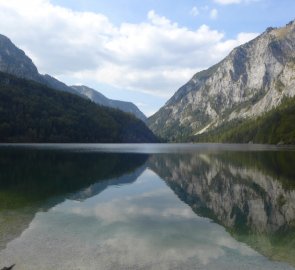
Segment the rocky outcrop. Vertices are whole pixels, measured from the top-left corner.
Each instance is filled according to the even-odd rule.
[[[24,52],[16,47],[6,36],[0,35],[0,71],[14,75],[23,78],[32,79],[30,80],[40,81],[41,79],[37,69],[30,58],[28,58]]]
[[[189,82],[179,89],[169,101],[155,114],[149,118],[148,122],[151,129],[157,134],[171,140],[180,139],[184,136],[189,136],[202,133],[230,120],[256,117],[280,104],[284,97],[290,97],[295,96],[295,20],[284,27],[276,29],[272,28],[267,29],[263,34],[251,41],[234,49],[224,60],[212,67],[196,74]]]
[[[99,92],[86,86],[72,86],[73,89],[83,96],[88,98],[94,102],[100,105],[117,109],[121,110],[125,112],[130,113],[134,115],[138,118],[143,121],[146,121],[146,116],[140,111],[136,105],[131,102],[127,102],[118,100],[109,99]]]

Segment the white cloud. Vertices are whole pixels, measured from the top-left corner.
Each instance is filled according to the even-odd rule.
[[[99,83],[130,90],[139,91],[157,96],[168,98],[197,71],[206,68],[222,59],[234,47],[251,38],[252,34],[242,34],[234,40],[225,40],[223,33],[212,29],[204,24],[193,30],[181,26],[165,17],[159,15],[153,10],[148,12],[146,21],[137,24],[131,23],[123,23],[116,26],[103,14],[87,12],[77,12],[53,4],[48,0],[33,0],[29,1],[13,0],[0,0],[0,15],[1,19],[0,32],[10,37],[15,44],[27,52],[42,73],[48,73],[56,77],[70,78],[69,81],[84,81],[88,79]],[[218,14],[217,10],[212,10],[211,15],[214,19]]]
[[[218,16],[218,10],[216,9],[212,9],[210,12],[210,18],[212,19],[216,19]]]
[[[195,6],[191,9],[190,14],[195,17],[199,15],[200,14],[199,9]]]
[[[218,51],[219,55],[224,55],[224,54],[229,52],[231,49],[236,47],[247,42],[248,41],[253,39],[258,36],[258,33],[239,33],[236,39],[233,39],[227,40],[216,45],[215,48],[214,47],[216,54]]]

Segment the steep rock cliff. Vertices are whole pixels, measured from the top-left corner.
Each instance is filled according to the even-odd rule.
[[[223,123],[235,119],[241,119],[252,118],[262,114],[280,104],[284,97],[291,97],[295,95],[295,20],[284,27],[276,29],[270,28],[253,40],[243,45],[236,48],[223,60],[219,63],[208,69],[195,74],[189,82],[180,88],[166,104],[155,114],[149,118],[148,122],[151,129],[160,136],[173,140],[193,135],[200,134],[208,130],[213,129]]]

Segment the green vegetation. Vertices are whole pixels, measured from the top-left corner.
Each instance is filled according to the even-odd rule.
[[[217,154],[212,156],[216,156],[225,163],[227,163],[231,166],[238,168],[260,171],[262,174],[267,175],[281,183],[285,190],[295,190],[295,172],[293,168],[295,163],[295,151],[286,151],[282,150],[280,151],[268,151],[266,152],[262,151],[230,152],[225,152]]]
[[[108,179],[116,178],[133,173],[138,167],[143,166],[149,156],[142,154],[136,154],[94,153],[77,152],[56,150],[42,150],[26,148],[1,147],[0,150],[0,210],[17,208],[35,204],[45,204],[47,200],[54,198],[64,199],[79,191],[103,180],[104,184],[99,187],[103,190],[109,184]],[[54,199],[53,204],[57,203]],[[121,182],[125,179],[121,178]]]
[[[295,151],[222,151],[181,155],[177,154],[160,155],[150,158],[150,168],[160,176],[182,201],[189,205],[194,212],[199,216],[210,218],[216,223],[220,224],[238,241],[243,242],[271,259],[283,261],[295,265],[295,228],[294,217],[285,215],[292,207],[292,194],[295,188],[295,173],[294,169]],[[262,201],[263,208],[252,208],[253,199],[256,207]],[[263,221],[254,218],[258,210]],[[218,203],[218,195],[226,204]],[[279,221],[275,217],[283,217]],[[238,197],[235,192],[242,194]]]
[[[204,81],[206,80],[215,73],[220,65],[223,61],[222,61],[218,63],[205,70],[203,70],[195,74],[193,78],[196,80]]]
[[[295,97],[291,98],[285,98],[281,104],[276,108],[254,119],[242,120],[236,120],[226,123],[215,129],[189,139],[195,142],[220,142],[243,143],[253,142],[254,143],[279,144],[295,144]]]
[[[67,199],[83,200],[96,195],[108,188],[108,186],[126,184],[134,182],[141,170],[145,168],[144,164],[148,160],[148,155],[142,154],[126,154],[89,152],[69,150],[55,149],[55,150],[13,146],[1,146],[0,152],[0,250],[4,249],[8,243],[19,236],[29,225],[37,212],[46,211]]]
[[[144,123],[136,118],[132,115],[118,110],[99,106],[92,102],[72,94],[52,89],[32,81],[17,78],[11,75],[0,73],[0,142],[85,142],[89,143],[100,142],[106,143],[119,142],[156,142],[157,140],[153,133],[148,129]]]

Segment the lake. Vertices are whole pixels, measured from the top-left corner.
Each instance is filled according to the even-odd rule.
[[[93,270],[156,269],[295,269],[295,148],[258,145],[196,144],[105,144],[31,144],[13,145],[5,144],[0,146],[0,269],[15,264],[14,270],[81,269]]]

